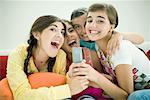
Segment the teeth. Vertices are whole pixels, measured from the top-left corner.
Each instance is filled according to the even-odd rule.
[[[68,42],[68,45],[72,47],[76,46],[77,45],[76,40],[70,40],[72,41]]]
[[[91,33],[96,34],[99,32],[97,31],[91,31]]]
[[[54,42],[57,44],[61,43],[58,41],[51,41]]]
[[[74,42],[75,42],[75,40],[71,40],[68,44],[70,44]]]

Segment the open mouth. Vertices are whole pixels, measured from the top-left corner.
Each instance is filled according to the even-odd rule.
[[[53,47],[58,49],[59,47],[59,41],[54,41],[52,42],[51,43],[51,44]]]
[[[68,42],[68,45],[72,47],[78,46],[77,45],[77,44],[76,40],[72,40]]]

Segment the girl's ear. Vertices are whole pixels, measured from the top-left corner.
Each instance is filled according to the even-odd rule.
[[[39,40],[40,34],[39,32],[32,32],[32,33],[35,39],[36,38],[38,40]]]
[[[111,27],[113,31],[115,28],[115,24],[112,24]]]
[[[115,28],[115,24],[112,24],[111,27],[110,32],[113,32],[114,28]]]

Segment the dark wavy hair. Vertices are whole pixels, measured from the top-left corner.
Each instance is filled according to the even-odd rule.
[[[76,19],[74,18],[84,15],[82,14],[87,14],[87,8],[77,8],[79,9],[75,9],[72,13],[71,16],[71,20]]]
[[[111,24],[114,24],[115,25],[115,29],[118,25],[119,19],[118,18],[118,14],[116,10],[113,5],[109,4],[101,3],[96,3],[94,4],[93,4],[89,7],[88,12],[92,12],[101,11],[105,11]]]
[[[37,40],[33,35],[32,33],[35,32],[43,33],[41,32],[48,27],[49,27],[49,25],[55,22],[62,22],[63,25],[66,31],[66,27],[65,25],[62,21],[62,20],[55,16],[51,15],[45,15],[47,16],[42,16],[37,19],[33,24],[30,31],[30,37],[27,42],[29,45],[27,48],[27,56],[24,61],[24,71],[28,77],[29,74],[32,74],[30,73],[28,73],[28,67],[29,61],[32,55],[33,50],[34,46],[36,49],[37,45]],[[55,64],[56,57],[53,58],[49,57],[48,62],[48,68],[47,68],[49,72],[51,72],[54,64]]]

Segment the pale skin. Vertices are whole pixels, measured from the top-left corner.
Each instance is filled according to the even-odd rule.
[[[143,36],[140,35],[134,32],[125,32],[120,34],[120,33],[115,31],[114,33],[116,33],[111,36],[115,38],[112,38],[110,39],[107,45],[107,54],[111,55],[114,54],[117,49],[119,49],[120,42],[121,36],[122,34],[123,38],[123,39],[128,40],[135,44],[139,44],[143,43],[144,39]],[[78,34],[81,40],[82,38],[84,41],[88,41],[90,40],[87,35],[85,29],[85,23],[87,15],[87,13],[84,14],[71,20],[74,25],[74,27]]]

